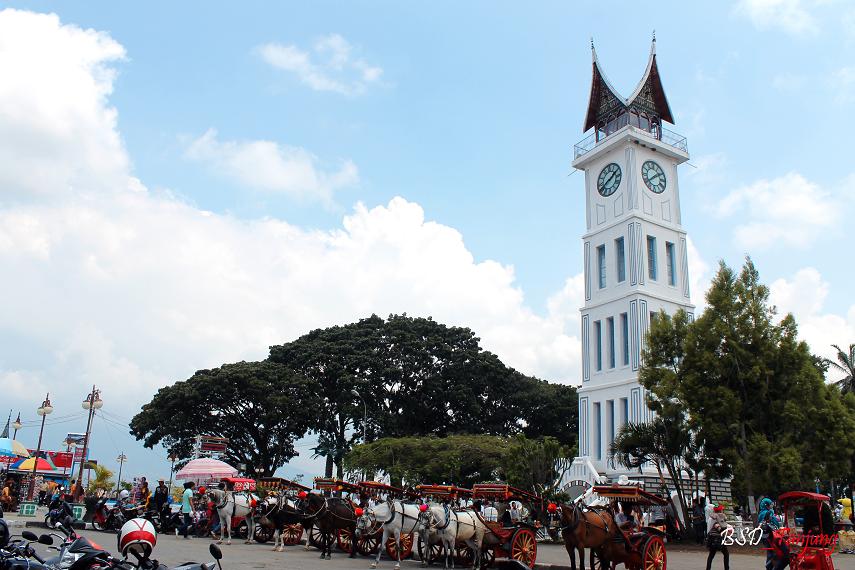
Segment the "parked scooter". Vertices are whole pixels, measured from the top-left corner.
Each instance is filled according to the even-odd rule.
[[[33,541],[50,546],[53,542],[52,536],[47,535],[37,536],[29,531],[23,531],[19,540],[13,540],[9,533],[7,524],[0,518],[0,570],[51,570],[31,545]]]

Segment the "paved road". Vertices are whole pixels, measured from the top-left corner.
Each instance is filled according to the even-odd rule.
[[[307,550],[302,546],[287,547],[287,551],[283,553],[273,552],[271,544],[256,544],[246,545],[236,540],[230,546],[222,545],[224,556],[222,563],[224,570],[368,570],[370,560],[361,556],[351,560],[344,554],[334,550],[331,561],[321,561],[316,550]],[[188,540],[170,535],[160,535],[154,557],[170,567],[188,561],[210,561],[208,547],[211,541],[204,539],[192,539]],[[672,570],[705,570],[706,552],[672,545],[668,553],[668,567]],[[540,544],[537,562],[545,564],[567,565],[569,560],[562,545]],[[763,570],[765,557],[759,554],[733,554],[730,559],[732,570]],[[116,535],[86,530],[85,535],[107,549],[115,553]],[[838,554],[834,556],[835,566],[838,570],[855,570],[855,555]],[[403,561],[402,570],[417,570],[420,564],[415,560]],[[383,557],[380,567],[392,570],[395,563]],[[717,555],[713,568],[717,570],[723,568],[721,555]]]

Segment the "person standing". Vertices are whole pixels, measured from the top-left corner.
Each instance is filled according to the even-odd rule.
[[[706,570],[711,570],[711,566],[716,552],[722,552],[724,561],[724,570],[729,570],[729,553],[727,547],[723,545],[723,534],[727,526],[726,518],[723,512],[724,508],[721,504],[714,507],[711,519],[711,526],[707,536],[707,545],[709,552],[706,565]]]
[[[758,523],[762,532],[762,542],[764,545],[767,553],[765,566],[766,570],[780,570],[788,565],[789,556],[787,546],[782,542],[773,545],[774,539],[773,531],[781,528],[781,521],[774,512],[773,507],[773,503],[770,498],[766,497],[760,501],[760,511],[758,517]]]
[[[705,497],[702,496],[694,499],[691,514],[692,525],[694,530],[696,544],[704,544],[706,536],[705,505]]]
[[[169,491],[163,479],[160,479],[157,486],[154,491],[151,502],[155,511],[160,514],[168,500]]]
[[[194,494],[193,490],[195,486],[195,482],[186,482],[184,485],[184,491],[182,495],[181,511],[183,519],[183,524],[179,527],[178,531],[182,533],[184,539],[189,539],[188,533],[189,529],[192,524],[192,515],[194,507]]]

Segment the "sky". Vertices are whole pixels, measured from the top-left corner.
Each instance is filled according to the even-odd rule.
[[[473,328],[486,348],[523,373],[573,385],[580,383],[581,236],[584,232],[583,176],[570,168],[573,145],[580,140],[591,80],[591,40],[608,79],[627,96],[643,74],[655,29],[659,69],[676,122],[671,129],[687,137],[691,160],[679,168],[683,219],[691,241],[692,302],[703,308],[703,293],[720,259],[736,267],[750,254],[781,313],[793,312],[814,353],[832,357],[831,344],[855,343],[855,305],[848,252],[855,204],[855,166],[850,153],[855,86],[855,2],[828,0],[738,0],[731,2],[315,2],[311,3],[213,2],[28,2],[0,3],[0,369],[3,402],[26,421],[18,439],[33,447],[38,434],[35,409],[48,391],[55,408],[44,433],[46,444],[55,449],[67,431],[83,432],[86,414],[79,404],[94,384],[103,390],[104,412],[95,419],[92,457],[109,466],[123,450],[129,458],[123,475],[169,476],[165,450],[145,450],[127,434],[127,422],[159,388],[225,362],[265,358],[268,346],[287,342],[314,328],[346,323],[373,314],[402,313]],[[304,439],[300,453],[282,473],[314,475],[320,467]]]

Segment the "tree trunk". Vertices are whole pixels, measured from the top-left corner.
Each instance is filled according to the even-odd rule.
[[[327,455],[325,459],[326,460],[325,471],[325,477],[330,478],[333,474],[333,464],[334,464],[332,455]]]
[[[748,455],[747,446],[747,438],[745,426],[745,421],[740,424],[740,450],[743,462],[745,487],[748,500],[748,505],[749,513],[754,521],[756,510],[751,467]]]

